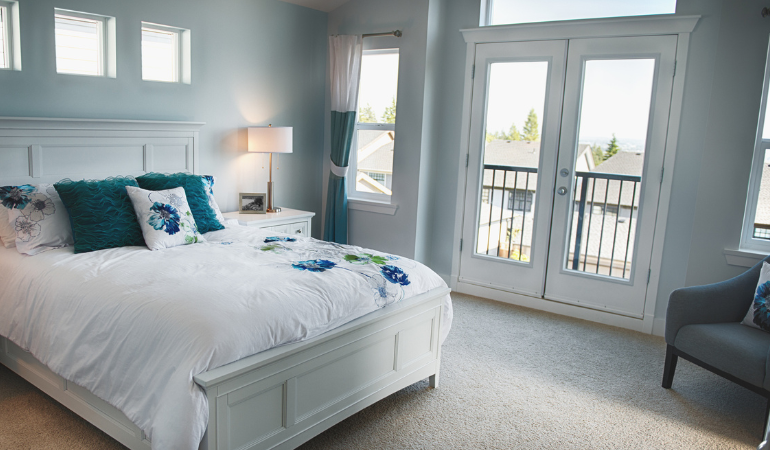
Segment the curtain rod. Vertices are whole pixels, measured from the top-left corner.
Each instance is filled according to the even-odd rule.
[[[364,38],[373,37],[386,36],[390,36],[401,37],[403,33],[399,30],[394,30],[396,31],[382,33],[364,34],[361,36]]]

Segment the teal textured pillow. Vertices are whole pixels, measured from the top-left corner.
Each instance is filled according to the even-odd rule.
[[[58,182],[54,186],[69,213],[74,240],[74,253],[81,253],[126,246],[145,246],[144,239],[131,201],[126,191],[126,186],[138,186],[133,177],[115,177],[99,181],[74,181],[67,179]]]
[[[224,227],[217,218],[215,213],[209,204],[209,200],[204,185],[201,181],[201,176],[187,173],[166,174],[154,173],[150,173],[136,178],[139,187],[143,189],[156,191],[172,189],[178,187],[184,187],[188,203],[200,233],[204,233],[212,231],[224,229]]]

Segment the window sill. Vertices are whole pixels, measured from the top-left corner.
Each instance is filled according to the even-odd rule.
[[[742,250],[724,249],[724,254],[728,264],[731,265],[743,267],[752,267],[757,263],[767,257],[767,254],[760,251],[750,250]]]
[[[395,215],[398,206],[394,204],[370,200],[354,199],[348,199],[348,208],[350,209],[370,212],[389,215]]]

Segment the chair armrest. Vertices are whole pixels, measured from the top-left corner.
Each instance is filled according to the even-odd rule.
[[[688,287],[675,290],[670,295],[667,311],[666,320],[665,340],[670,345],[674,345],[675,339],[679,329],[686,325],[695,324],[738,322],[742,320],[752,302],[762,262],[740,275],[725,281],[708,285]]]

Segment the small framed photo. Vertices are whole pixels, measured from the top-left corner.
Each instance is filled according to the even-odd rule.
[[[239,193],[239,212],[242,214],[266,214],[266,193]]]

